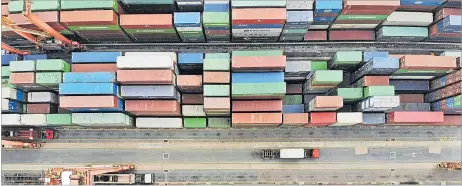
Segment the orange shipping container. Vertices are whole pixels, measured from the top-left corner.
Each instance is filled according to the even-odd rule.
[[[35,73],[33,72],[28,72],[24,73],[11,73],[10,76],[10,83],[13,84],[35,84]]]
[[[82,11],[61,11],[61,22],[66,25],[72,26],[85,25],[117,25],[118,23],[118,15],[112,10],[86,10]]]
[[[285,8],[251,8],[239,9],[233,8],[232,11],[232,24],[284,24],[286,21],[287,17]]]
[[[204,108],[206,112],[217,111],[230,111],[230,98],[228,97],[205,97],[204,100]]]
[[[402,94],[398,95],[400,96],[400,103],[424,103],[424,95],[422,94]]]
[[[57,112],[57,107],[58,106],[47,103],[32,103],[34,104],[29,103],[26,107],[28,108],[26,110],[28,114],[45,114]]]
[[[389,76],[364,76],[364,86],[388,86],[389,84]]]
[[[314,107],[317,108],[339,108],[343,107],[343,97],[341,96],[316,96],[314,100],[315,102]]]
[[[8,9],[8,5],[1,5],[1,12],[2,16],[10,15],[9,14]]]
[[[303,126],[308,124],[309,122],[309,114],[307,113],[285,113],[287,114],[283,114],[283,124],[282,126],[288,125],[293,126]]]
[[[233,125],[236,124],[263,124],[261,125],[268,124],[281,124],[282,122],[282,113],[233,113],[232,116],[232,121]]]
[[[201,92],[202,88],[202,75],[179,75],[177,78],[177,86],[180,90],[182,92]]]
[[[232,69],[235,70],[284,70],[286,65],[286,56],[234,56],[232,59]]]
[[[180,116],[181,114],[181,107],[179,102],[175,100],[125,100],[125,109],[126,111],[138,116]]]
[[[169,70],[118,70],[117,73],[117,81],[122,84],[148,84],[169,85],[173,85],[175,82],[175,75],[173,71]]]
[[[392,124],[420,124],[439,123],[443,123],[444,121],[444,113],[442,112],[406,112],[400,111],[402,112],[392,112],[388,113],[387,118],[387,123]]]
[[[182,94],[182,104],[185,105],[202,105],[204,103],[203,100],[203,94]]]
[[[336,123],[337,119],[336,117],[337,113],[335,112],[313,112],[311,113],[310,114],[310,124],[305,126],[306,127],[322,127],[331,125],[335,123]]]
[[[172,14],[122,14],[124,15],[120,15],[120,24],[123,28],[128,29],[135,29],[139,28],[146,29],[160,29],[173,28],[173,18]]]
[[[230,81],[230,73],[228,72],[211,72],[205,71],[204,74],[204,80],[203,80],[205,84],[228,84]]]
[[[99,64],[95,63],[96,64],[72,64],[71,66],[72,72],[117,72],[117,67],[116,63],[103,63]]]
[[[68,109],[83,108],[117,108],[119,107],[118,102],[118,98],[115,96],[61,96],[59,97],[60,103],[60,108]]]
[[[235,112],[270,112],[272,111],[277,112],[281,112],[282,110],[282,100],[261,100],[259,101],[233,101],[232,104],[232,111]]]
[[[456,58],[451,56],[444,56],[422,55],[405,55],[404,57],[400,58],[400,68],[402,69],[415,70],[451,70],[456,68]]]

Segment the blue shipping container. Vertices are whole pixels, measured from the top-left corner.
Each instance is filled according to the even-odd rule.
[[[229,12],[229,4],[213,4],[205,3],[204,6],[204,12]]]
[[[389,57],[389,52],[364,52],[363,55],[363,61],[366,62],[370,61],[371,60],[375,57]]]
[[[435,7],[440,5],[444,3],[447,0],[400,0],[400,5],[403,6],[409,5],[420,6],[428,6]]]
[[[283,113],[304,113],[305,105],[303,104],[299,104],[295,105],[283,105]]]
[[[75,108],[65,109],[73,112],[117,112],[124,111],[124,103],[122,99],[118,98],[117,108]]]
[[[47,59],[47,55],[45,54],[33,54],[31,55],[25,55],[23,56],[23,60],[34,60],[43,59]]]
[[[311,11],[287,11],[287,18],[286,25],[306,25],[311,23],[312,21],[313,23],[313,12]]]
[[[314,22],[323,23],[330,23],[335,22],[333,21],[337,18],[335,17],[325,17],[327,16],[320,17],[316,16],[312,19],[314,19]]]
[[[59,94],[64,95],[114,95],[118,96],[119,94],[119,87],[117,84],[111,83],[60,83],[59,88]]]
[[[341,0],[316,0],[315,3],[315,13],[340,13],[343,8],[343,1]]]
[[[202,64],[203,62],[204,57],[204,53],[179,53],[178,56],[178,63],[181,64],[187,63],[198,64]]]
[[[23,104],[20,102],[13,100],[5,100],[8,101],[8,110],[2,110],[2,112],[7,112],[18,113],[22,113],[23,111]],[[4,101],[3,99],[2,101]]]
[[[63,74],[63,82],[66,83],[111,83],[116,82],[116,74],[113,72],[67,72]]]
[[[266,73],[232,73],[232,83],[261,83],[280,82],[284,82],[284,72],[268,72]]]
[[[425,92],[429,90],[430,88],[429,89],[430,84],[428,80],[391,80],[390,79],[389,84],[394,86],[395,87],[395,91],[412,91]]]
[[[361,124],[374,124],[376,125],[381,124],[385,124],[386,122],[386,114],[384,113],[363,113],[363,123]]]
[[[72,63],[114,63],[117,61],[117,57],[120,56],[122,56],[122,52],[72,52]]]
[[[15,54],[4,54],[6,55],[2,55],[1,58],[2,66],[7,66],[9,65],[11,61],[15,61],[19,60],[19,55]]]
[[[460,15],[451,15],[446,17],[437,24],[438,30],[440,32],[459,33],[460,33],[462,29],[461,28],[462,16]]]
[[[174,15],[174,25],[178,27],[200,27],[201,25],[201,13],[199,12],[175,12]]]

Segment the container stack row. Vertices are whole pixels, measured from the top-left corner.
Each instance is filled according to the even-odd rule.
[[[86,1],[64,0],[51,0],[45,1],[35,0],[31,9],[45,22],[68,38],[85,43],[169,42],[290,42],[313,41],[401,41],[460,42],[461,33],[461,2],[457,0],[437,0],[413,1],[405,0],[369,1],[345,0],[311,0],[301,1],[279,0],[264,1],[252,0],[218,0],[190,1],[180,0],[156,1],[137,1],[100,0],[94,3],[90,3]],[[2,9],[9,10],[3,13],[18,26],[31,29],[39,29],[22,15],[23,1],[17,0],[12,0],[6,4],[2,4]],[[2,29],[2,40],[12,45],[31,44],[11,30]]]
[[[449,51],[432,55],[414,55],[391,54],[385,51],[338,51],[328,60],[313,60],[287,57],[282,50],[267,50],[253,51],[247,50],[228,53],[174,52],[72,52],[72,59],[47,59],[47,55],[31,55],[21,56],[9,54],[2,55],[2,125],[9,125],[85,127],[154,128],[178,129],[231,128],[319,127],[365,125],[462,125],[462,76],[460,66],[460,51]]]

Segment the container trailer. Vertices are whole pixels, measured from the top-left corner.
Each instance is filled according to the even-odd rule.
[[[151,173],[153,174],[104,174],[94,175],[93,178],[93,183],[96,185],[113,185],[118,184],[118,185],[122,184],[139,185],[149,185],[154,183],[155,181],[155,174]]]
[[[263,149],[260,154],[263,159],[274,159],[278,158],[283,159],[292,159],[319,158],[320,156],[320,152],[319,148],[308,149],[304,149],[300,148],[301,149]]]
[[[447,168],[449,170],[461,170],[461,162],[441,162],[443,163],[439,163],[437,166],[437,167],[442,168]]]
[[[51,129],[37,130],[31,128],[29,129],[2,129],[2,139],[9,140],[9,139],[14,140],[25,140],[44,139],[55,139],[57,136],[57,132]]]
[[[41,146],[41,144],[39,143],[27,143],[19,141],[16,141],[2,140],[2,148],[5,149],[15,149],[32,148],[40,148]]]

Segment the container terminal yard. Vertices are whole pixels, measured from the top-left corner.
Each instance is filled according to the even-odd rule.
[[[2,0],[2,50],[1,185],[462,185],[462,74],[460,60],[462,53],[461,0],[234,0]]]

